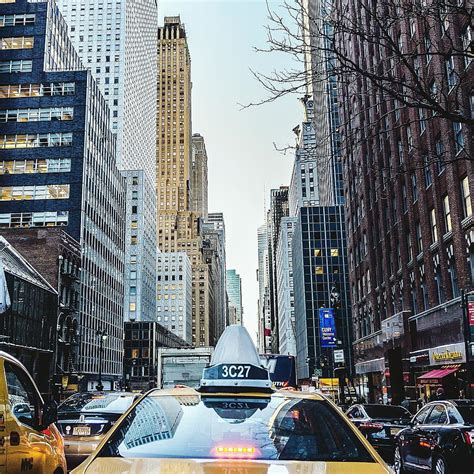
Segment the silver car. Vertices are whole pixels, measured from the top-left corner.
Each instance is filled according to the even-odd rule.
[[[93,452],[104,436],[120,417],[133,403],[141,395],[127,392],[83,392],[74,394],[63,402],[58,408],[58,427],[64,439],[65,452],[68,468],[71,469],[79,464]]]

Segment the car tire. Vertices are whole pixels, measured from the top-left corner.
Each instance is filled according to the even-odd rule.
[[[432,472],[435,474],[449,474],[447,463],[444,457],[440,456],[436,456],[434,459]]]
[[[403,464],[401,453],[399,446],[396,446],[394,456],[394,461],[393,468],[395,473],[398,474],[405,474],[407,471],[404,469]]]

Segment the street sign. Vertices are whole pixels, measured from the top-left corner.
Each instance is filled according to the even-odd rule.
[[[344,363],[344,350],[340,349],[342,350],[334,350],[333,357],[334,355],[334,362],[337,363]]]
[[[316,368],[315,370],[314,368],[314,376],[317,377],[322,377],[322,369],[320,369]]]

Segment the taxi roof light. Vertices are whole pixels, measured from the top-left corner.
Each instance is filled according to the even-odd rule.
[[[203,376],[198,390],[202,392],[228,392],[237,393],[245,391],[255,391],[269,393],[273,391],[268,370],[263,367],[256,348],[247,330],[242,325],[230,325],[224,331],[217,344],[209,366],[203,370]]]

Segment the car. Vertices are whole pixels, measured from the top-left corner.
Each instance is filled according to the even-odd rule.
[[[386,462],[393,463],[396,441],[396,436],[400,430],[407,426],[412,418],[412,414],[408,410],[401,406],[393,405],[371,404],[355,404],[347,410],[346,414],[357,427]]]
[[[74,394],[63,402],[58,408],[58,427],[64,439],[66,460],[69,470],[78,465],[91,454],[105,435],[116,422],[128,409],[139,395],[133,393],[113,391],[109,392],[83,392]]]
[[[213,473],[314,472],[363,474],[390,473],[388,467],[357,429],[332,401],[319,394],[286,389],[275,391],[267,369],[261,365],[257,351],[246,329],[237,325],[227,327],[217,345],[209,366],[205,369],[198,389],[183,387],[151,391],[136,402],[108,433],[92,455],[72,472],[78,474],[134,472],[142,474],[151,473]]]
[[[413,418],[408,427],[398,433],[395,454],[394,468],[397,473],[409,472],[430,471],[439,474],[451,473],[457,474],[474,472],[474,400],[455,400],[443,401],[432,401],[422,407]]]
[[[57,407],[55,402],[44,402],[33,380],[24,366],[16,358],[0,350],[0,472],[17,473],[22,472],[66,474],[66,464],[62,436],[54,424],[57,418]]]

